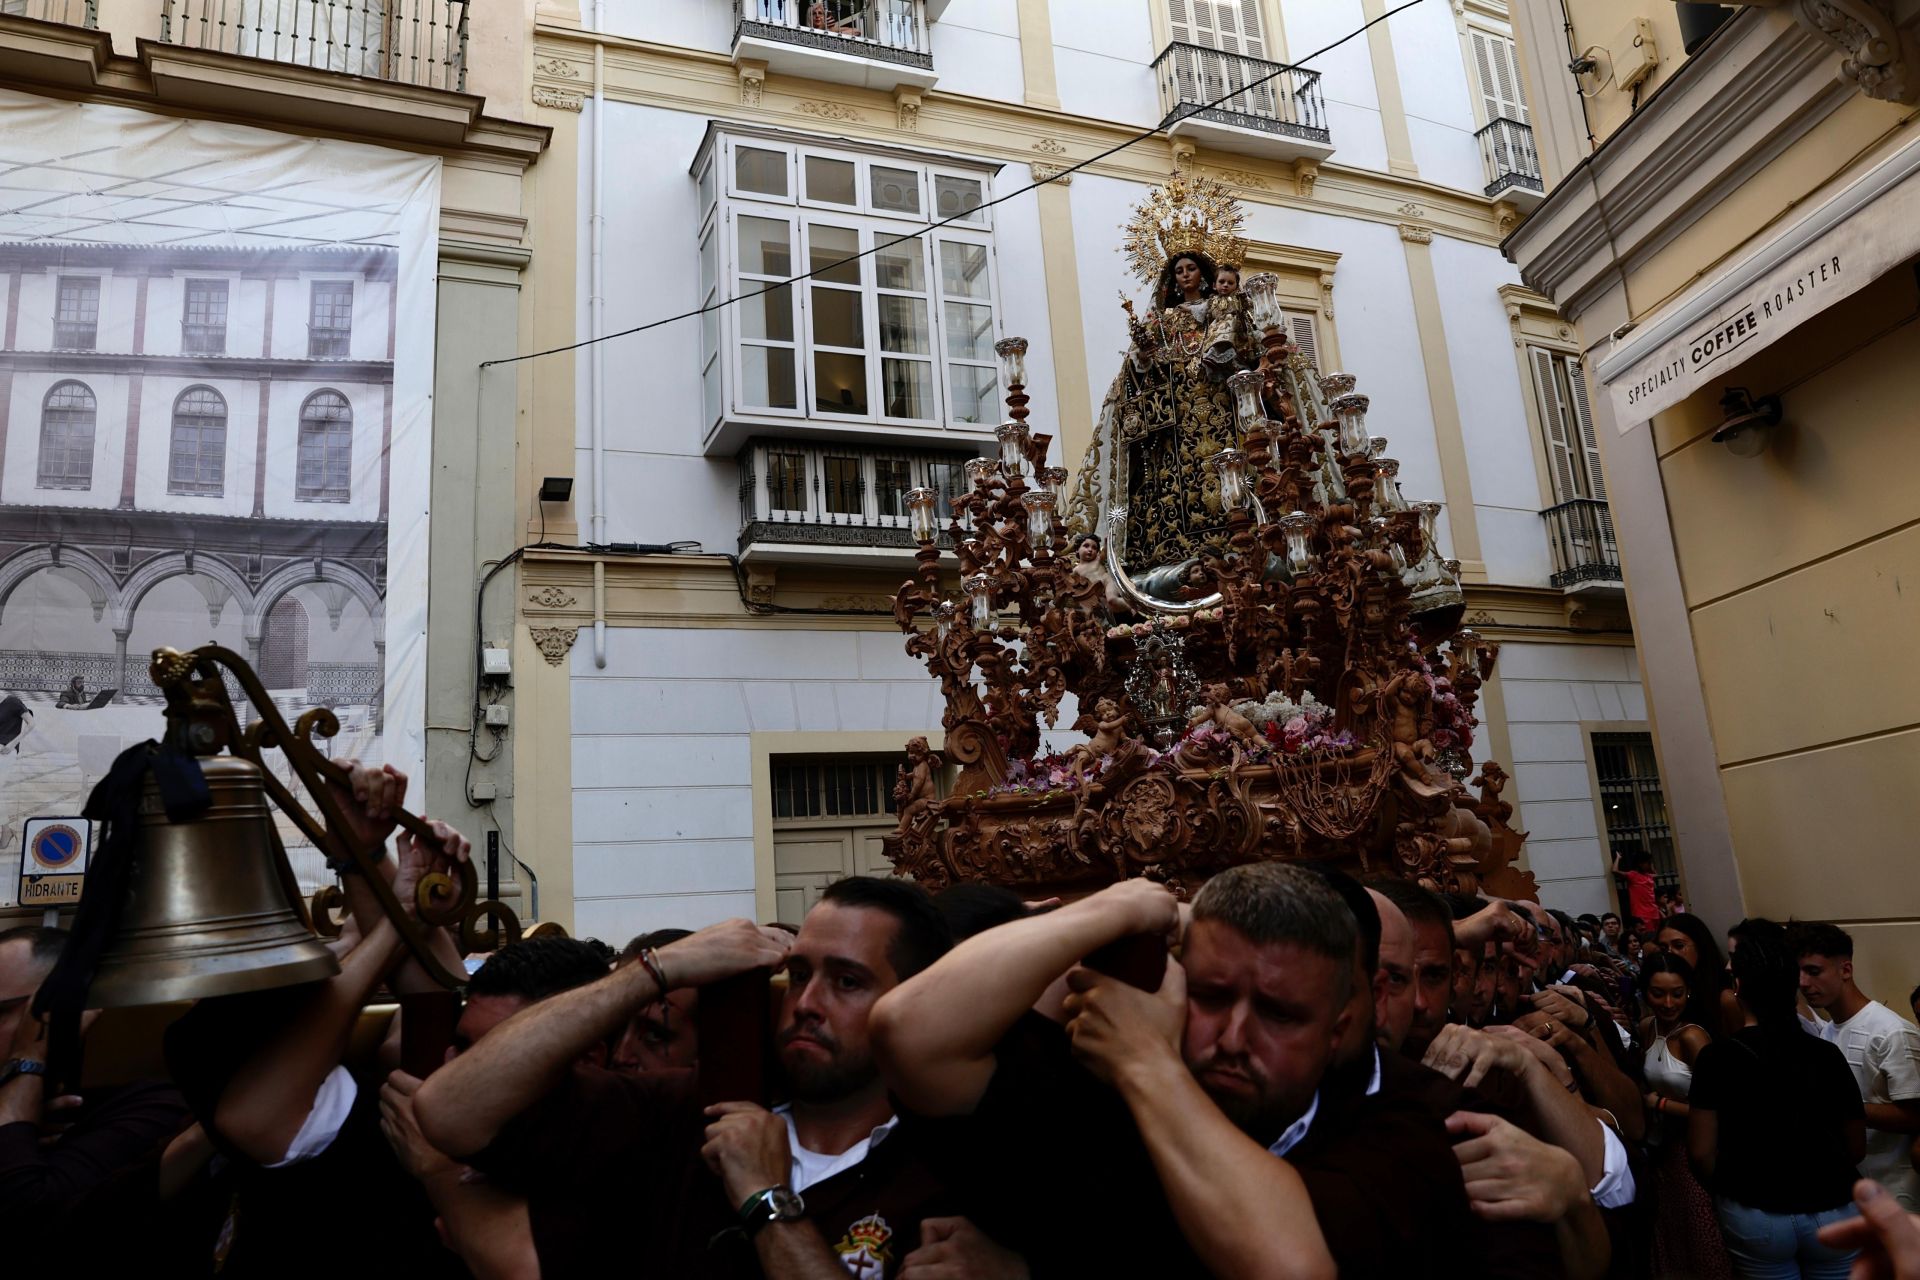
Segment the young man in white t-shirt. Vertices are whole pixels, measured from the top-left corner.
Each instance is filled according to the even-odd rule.
[[[1865,1106],[1868,1129],[1867,1155],[1860,1165],[1861,1176],[1880,1180],[1909,1212],[1920,1212],[1920,1178],[1909,1158],[1909,1150],[1920,1127],[1920,1030],[1884,1005],[1866,997],[1853,980],[1853,940],[1844,930],[1829,924],[1809,924],[1798,929],[1802,990],[1813,1008],[1826,1010],[1833,1019],[1834,1039],[1851,1066]]]

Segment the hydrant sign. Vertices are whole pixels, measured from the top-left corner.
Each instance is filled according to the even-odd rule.
[[[73,905],[79,903],[87,864],[92,848],[93,830],[91,820],[75,817],[42,817],[28,819],[25,825],[18,900],[19,905],[44,907]]]

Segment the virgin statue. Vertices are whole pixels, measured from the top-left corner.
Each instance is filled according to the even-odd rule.
[[[1240,297],[1217,295],[1212,284],[1221,263],[1236,265],[1243,259],[1240,209],[1221,185],[1209,178],[1176,174],[1141,203],[1127,227],[1127,254],[1137,276],[1153,288],[1151,311],[1142,319],[1123,297],[1130,333],[1129,349],[1107,395],[1068,510],[1075,532],[1107,534],[1118,565],[1147,596],[1177,600],[1186,572],[1203,554],[1226,549],[1227,518],[1211,456],[1242,445],[1226,378],[1257,363],[1259,350]]]

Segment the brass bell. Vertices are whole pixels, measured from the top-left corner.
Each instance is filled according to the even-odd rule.
[[[340,972],[334,956],[303,922],[289,895],[284,856],[272,833],[272,812],[256,764],[230,755],[213,755],[198,760],[212,799],[209,809],[197,819],[177,824],[168,822],[157,783],[148,776],[140,808],[141,838],[118,931],[100,960],[86,1001],[90,1008],[126,1007],[256,991],[323,979]]]

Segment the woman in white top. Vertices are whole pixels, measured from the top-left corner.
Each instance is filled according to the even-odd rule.
[[[1645,1046],[1644,1069],[1648,1133],[1658,1146],[1655,1185],[1654,1275],[1685,1275],[1703,1280],[1731,1280],[1731,1263],[1721,1238],[1712,1199],[1691,1171],[1687,1158],[1686,1135],[1693,1062],[1712,1039],[1706,1027],[1715,1011],[1694,995],[1692,965],[1675,954],[1660,953],[1647,957],[1639,976],[1640,993],[1650,1013],[1641,1023],[1638,1042]]]

